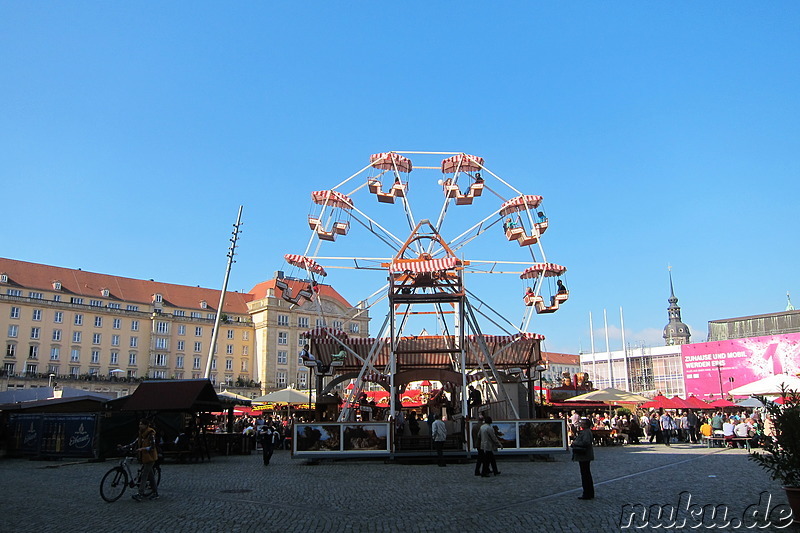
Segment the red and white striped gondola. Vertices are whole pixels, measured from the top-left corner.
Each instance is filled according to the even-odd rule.
[[[503,227],[508,241],[517,241],[520,246],[529,246],[538,243],[540,236],[547,230],[548,222],[543,210],[538,209],[543,199],[540,195],[523,195],[511,199],[502,204],[499,213],[504,218]],[[527,212],[525,217],[519,216],[522,211]],[[530,215],[533,210],[534,214]]]
[[[552,263],[537,263],[524,270],[520,277],[522,279],[534,279],[533,286],[528,287],[523,298],[526,306],[534,306],[537,313],[552,313],[558,310],[559,306],[567,301],[569,296],[569,292],[560,278],[567,272],[566,267]],[[555,287],[550,289],[552,293],[549,298],[550,305],[545,305],[545,297],[541,294],[544,284],[544,278],[558,278]]]
[[[483,168],[484,160],[482,157],[466,154],[457,154],[457,155],[444,159],[441,164],[441,170],[443,174],[453,174],[453,176],[440,181],[446,198],[455,200],[456,205],[468,205],[472,204],[474,198],[481,196],[484,186],[484,180],[479,171]],[[464,173],[470,181],[469,185],[466,192],[462,193],[457,182],[461,173]]]
[[[335,190],[313,191],[311,195],[314,206],[321,206],[312,210],[308,217],[308,222],[311,229],[315,231],[320,240],[334,241],[337,235],[346,235],[350,230],[349,213],[354,206],[351,198]]]
[[[378,202],[389,203],[394,203],[395,198],[401,198],[405,197],[408,182],[402,179],[400,173],[410,173],[413,168],[411,160],[395,152],[372,154],[370,160],[371,166],[376,169],[383,170],[379,175],[368,178],[368,183],[369,191],[377,196]],[[382,188],[381,176],[388,171],[392,171],[393,181],[387,192],[384,192]]]

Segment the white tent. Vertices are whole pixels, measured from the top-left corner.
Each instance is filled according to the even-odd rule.
[[[649,398],[633,393],[613,388],[608,388],[594,391],[570,398],[564,401],[570,402],[581,401],[597,401],[615,403],[639,403],[649,401]]]
[[[253,403],[274,403],[297,404],[309,404],[309,394],[298,390],[290,388],[281,389],[253,399]]]
[[[738,396],[767,395],[780,395],[782,389],[794,391],[800,391],[800,378],[791,375],[779,374],[770,376],[754,382],[733,389],[729,391],[729,395]]]

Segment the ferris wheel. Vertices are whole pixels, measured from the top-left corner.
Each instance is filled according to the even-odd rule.
[[[290,280],[301,274],[308,282],[302,285],[282,279],[275,281],[283,300],[298,305],[320,299],[318,286],[333,268],[384,272],[387,282],[364,297],[351,320],[371,309],[388,309],[383,325],[375,333],[378,340],[360,352],[344,331],[326,327],[318,335],[327,340],[337,357],[328,357],[332,365],[349,357],[359,368],[358,379],[384,379],[394,391],[398,366],[413,366],[407,361],[414,360],[421,368],[430,363],[403,354],[447,354],[441,364],[459,370],[465,390],[470,366],[478,368],[480,375],[497,374],[498,355],[515,343],[544,338],[528,331],[533,315],[555,313],[570,298],[565,282],[566,267],[548,261],[541,241],[550,223],[544,209],[542,196],[524,193],[486,167],[483,157],[457,152],[390,151],[371,155],[366,165],[328,189],[311,192],[311,205],[307,219],[310,235],[304,250],[284,255]],[[517,324],[491,307],[464,282],[472,274],[519,278],[521,320]],[[425,344],[410,345],[421,337],[408,331],[419,317],[434,319],[439,336],[428,336]],[[481,257],[481,240],[503,241],[506,258]],[[359,254],[330,254],[346,239],[357,240]],[[485,319],[505,334],[497,337],[484,335],[480,324]],[[484,355],[470,359],[468,346],[472,341]],[[322,305],[316,305],[318,311],[326,323]],[[499,342],[494,353],[487,343]],[[416,218],[423,211],[429,218]],[[381,350],[389,356],[380,358]]]

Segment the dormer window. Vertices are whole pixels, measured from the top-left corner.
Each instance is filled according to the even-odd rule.
[[[105,288],[101,289],[101,295],[104,297],[109,297],[110,292],[109,289]]]
[[[203,300],[200,303],[201,308],[203,309],[207,309],[208,306],[207,301]]]
[[[8,283],[8,277],[7,273],[0,273],[0,283]]]
[[[62,289],[62,285],[60,281],[53,281],[52,284],[54,290],[57,291],[61,291]]]
[[[153,302],[159,304],[163,302],[163,298],[161,294],[160,293],[156,293],[153,297]]]

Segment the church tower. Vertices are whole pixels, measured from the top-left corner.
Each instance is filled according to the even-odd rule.
[[[677,304],[678,300],[674,293],[673,283],[671,275],[671,266],[669,272],[671,294],[668,300],[669,304],[668,311],[669,322],[664,329],[663,337],[666,345],[675,345],[688,344],[691,335],[688,326],[681,321],[681,309]]]

